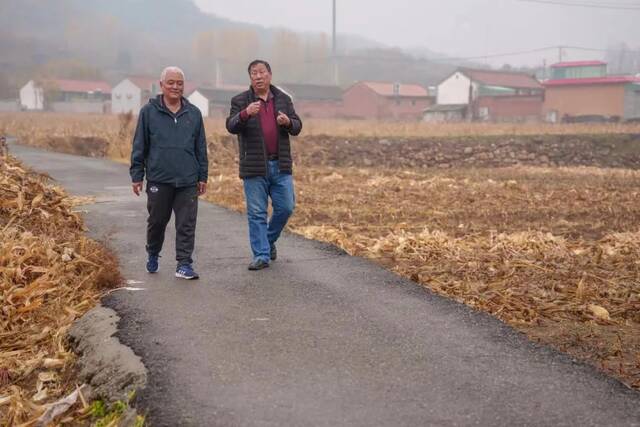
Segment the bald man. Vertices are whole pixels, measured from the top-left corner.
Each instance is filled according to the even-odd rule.
[[[201,112],[183,96],[185,75],[179,67],[167,67],[162,71],[160,79],[161,94],[151,99],[140,111],[132,148],[130,174],[133,192],[139,196],[143,188],[143,181],[146,175],[147,207],[148,211],[146,251],[148,255],[146,269],[148,273],[156,273],[159,268],[159,257],[163,246],[166,226],[173,212],[175,216],[177,265],[175,276],[184,279],[195,279],[199,277],[192,267],[198,202],[198,196],[205,193],[208,176],[208,164],[205,134]]]

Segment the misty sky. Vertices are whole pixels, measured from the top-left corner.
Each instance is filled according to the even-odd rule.
[[[338,31],[356,34],[393,46],[406,47],[422,46],[452,56],[469,57],[562,45],[602,48],[625,40],[631,48],[640,49],[640,10],[611,10],[531,3],[515,0],[338,0]],[[331,0],[195,0],[202,10],[238,21],[254,23],[269,27],[284,27],[292,29],[331,32]],[[487,62],[497,65],[508,62],[519,65],[540,64],[545,57],[549,63],[558,59],[556,51],[492,59]],[[601,53],[569,50],[564,52],[566,61],[602,57]],[[583,0],[588,3],[631,5],[640,7],[640,1],[624,0]],[[575,2],[579,0],[561,0],[565,2]]]

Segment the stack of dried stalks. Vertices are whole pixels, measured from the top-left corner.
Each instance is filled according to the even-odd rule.
[[[47,178],[29,171],[11,156],[0,159],[0,419],[3,425],[14,425],[35,420],[50,403],[74,388],[73,379],[73,356],[65,345],[65,335],[72,321],[95,305],[102,291],[118,284],[120,280],[116,259],[100,244],[83,236],[83,222],[73,210],[74,201],[59,188],[49,184]]]

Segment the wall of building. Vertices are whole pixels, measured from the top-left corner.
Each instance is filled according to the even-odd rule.
[[[640,84],[629,84],[625,86],[624,114],[624,119],[636,119],[640,118]]]
[[[36,86],[33,80],[31,80],[24,86],[20,90],[19,96],[20,98],[20,103],[23,108],[29,110],[42,110],[44,105],[44,95],[42,89],[37,87]]]
[[[0,112],[15,112],[20,111],[20,104],[19,100],[15,99],[10,99],[12,100],[0,100]]]
[[[551,78],[554,79],[577,78],[602,77],[606,75],[606,65],[595,65],[591,66],[565,67],[552,68],[551,73]]]
[[[412,121],[421,120],[425,109],[434,103],[434,98],[414,98],[404,97],[400,98],[386,97],[380,97],[378,112],[378,119],[384,119],[404,121]]]
[[[109,102],[98,101],[94,102],[73,101],[71,102],[52,102],[50,107],[52,111],[63,113],[82,113],[103,114],[110,111],[110,107]]]
[[[486,108],[488,121],[500,122],[527,121],[537,121],[542,117],[543,96],[483,96],[479,97],[476,106],[475,117],[481,116],[480,110]]]
[[[375,92],[365,85],[360,83],[353,86],[344,93],[343,100],[343,117],[347,118],[366,119],[373,119],[378,118],[378,96]]]
[[[446,123],[461,122],[465,120],[464,115],[464,111],[460,110],[456,110],[452,111],[438,111],[426,112],[423,117],[423,121],[429,123]]]
[[[556,110],[559,121],[565,115],[573,116],[586,115],[618,116],[623,117],[624,113],[624,85],[620,84],[608,84],[604,85],[584,85],[550,86],[546,88],[543,110],[546,115]]]
[[[112,89],[111,102],[111,111],[116,114],[131,112],[137,114],[141,108],[142,94],[140,89],[128,79],[125,79]]]
[[[203,117],[209,117],[209,99],[207,98],[199,92],[197,90],[187,97],[188,101],[199,109]]]
[[[469,104],[469,96],[471,83],[470,79],[460,72],[456,72],[448,78],[438,85],[437,96],[437,104],[443,105],[458,104]]]
[[[344,109],[343,102],[340,101],[324,100],[311,101],[307,100],[294,101],[294,107],[298,115],[303,118],[336,118],[342,116]]]

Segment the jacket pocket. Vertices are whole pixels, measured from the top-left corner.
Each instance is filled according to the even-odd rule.
[[[199,164],[195,155],[194,151],[189,149],[185,149],[186,152],[192,161],[193,167],[194,165],[196,172],[199,168]]]

